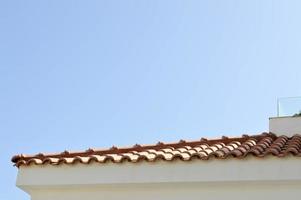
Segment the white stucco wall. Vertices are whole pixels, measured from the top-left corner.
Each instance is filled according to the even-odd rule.
[[[275,117],[269,119],[269,131],[278,135],[284,135],[291,136],[295,134],[301,134],[301,117]]]
[[[292,199],[300,199],[300,184],[284,183],[275,184],[271,183],[258,183],[240,183],[232,184],[228,183],[212,184],[189,183],[181,184],[155,184],[151,185],[147,184],[143,185],[119,186],[113,185],[109,187],[81,188],[54,190],[44,190],[36,191],[33,195],[31,200],[102,200],[100,199],[109,200],[185,200],[198,200],[202,199],[207,200],[216,200],[220,199],[231,200],[254,199],[262,200],[266,199],[268,200],[273,199],[277,200]]]
[[[149,163],[145,162],[133,164],[133,163],[114,164],[110,163],[103,165],[95,163],[88,165],[79,164],[69,166],[65,165],[61,166],[41,166],[21,167],[18,174],[17,185],[30,194],[33,200],[98,200],[102,199],[111,200],[123,199],[128,200],[142,199],[147,200],[156,199],[165,200],[202,199],[206,200],[221,199],[229,199],[233,200],[244,199],[299,199],[301,196],[301,167],[300,159],[295,157],[279,158],[272,157],[261,159],[251,157],[241,160],[236,159],[201,161],[197,160],[189,162],[176,161],[174,162],[161,162]]]

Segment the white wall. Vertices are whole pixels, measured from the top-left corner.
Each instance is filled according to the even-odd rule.
[[[301,134],[301,117],[276,117],[274,118],[270,118],[269,121],[269,131],[276,134],[277,135],[284,135],[291,136],[295,134]]]
[[[74,166],[65,165],[61,166],[43,166],[21,167],[19,171],[17,183],[19,187],[31,194],[33,200],[102,200],[100,199],[113,200],[121,199],[130,200],[152,200],[156,199],[165,200],[186,200],[202,199],[206,200],[221,199],[232,199],[230,200],[247,199],[297,199],[301,196],[301,172],[300,159],[295,157],[281,158],[275,158],[273,157],[261,159],[251,157],[241,160],[236,159],[201,161],[197,160],[189,162],[175,161],[177,162],[162,162],[148,163],[144,162],[136,164],[129,163],[119,164],[108,164],[102,165],[95,163],[88,165],[78,164]]]
[[[227,200],[257,199],[257,200],[270,199],[277,200],[300,199],[301,191],[300,192],[301,186],[300,182],[295,184],[283,183],[276,184],[268,183],[258,183],[254,183],[218,184],[212,184],[206,185],[198,183],[172,184],[143,185],[123,186],[115,186],[100,188],[90,188],[82,189],[84,188],[63,190],[41,190],[34,193],[32,200],[102,200],[100,199],[109,200],[184,200],[216,200],[220,199]]]

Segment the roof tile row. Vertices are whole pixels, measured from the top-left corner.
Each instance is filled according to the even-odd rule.
[[[262,158],[268,155],[279,157],[283,157],[290,155],[301,157],[301,135],[295,135],[291,137],[283,136],[277,136],[272,133],[261,133],[263,134],[251,136],[245,135],[234,138],[223,137],[219,139],[207,139],[203,138],[197,141],[189,141],[189,142],[182,140],[176,143],[171,143],[165,144],[161,142],[155,145],[141,145],[137,144],[132,147],[124,148],[118,148],[113,146],[112,148],[103,150],[91,149],[81,152],[73,152],[65,151],[61,153],[53,154],[45,154],[41,153],[29,156],[21,154],[13,157],[12,161],[17,167],[35,165],[44,165],[49,164],[53,165],[81,163],[88,164],[93,162],[102,163],[112,162],[115,163],[130,162],[135,163],[143,161],[153,162],[159,160],[169,161],[178,160],[187,161],[195,159],[206,160],[213,158],[224,159],[233,157],[242,159],[249,155]]]

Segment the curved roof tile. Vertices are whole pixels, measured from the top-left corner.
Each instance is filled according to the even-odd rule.
[[[175,143],[164,143],[160,142],[153,145],[136,145],[126,148],[113,147],[101,150],[91,148],[85,151],[79,152],[64,151],[60,153],[50,154],[41,153],[34,155],[27,155],[21,154],[13,157],[12,161],[17,167],[35,165],[49,165],[73,164],[77,163],[88,164],[92,162],[103,163],[110,162],[115,163],[130,162],[134,163],[144,161],[153,162],[158,160],[171,161],[178,159],[184,161],[188,161],[194,159],[204,160],[213,159],[238,158],[243,158],[249,155],[262,158],[268,156],[283,157],[290,155],[300,157],[301,155],[301,135],[295,135],[291,137],[283,136],[277,136],[272,133],[261,133],[263,134],[253,136],[245,135],[235,138],[223,137],[219,139],[204,139],[193,141],[189,141],[181,140]]]

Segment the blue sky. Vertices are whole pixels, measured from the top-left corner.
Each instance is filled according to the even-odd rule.
[[[276,102],[278,97],[301,95],[300,79],[301,75],[301,25],[300,1],[255,0],[245,1],[200,1],[196,0],[180,1],[175,0],[135,1],[5,1],[0,3],[0,129],[0,160],[1,166],[0,199],[29,199],[25,193],[15,187],[15,182],[17,171],[10,162],[11,156],[18,153],[55,152],[67,149],[80,150],[92,147],[108,147],[114,145],[131,145],[137,143],[154,143],[158,141],[168,142],[183,139],[198,139],[202,137],[215,137],[223,135],[239,135],[249,133],[257,133],[268,130],[268,117],[277,115]]]

